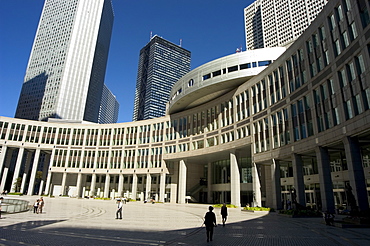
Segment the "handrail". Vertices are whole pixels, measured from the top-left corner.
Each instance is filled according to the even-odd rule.
[[[3,198],[3,200],[1,204],[1,211],[5,213],[13,213],[24,212],[29,210],[29,201],[17,199],[7,198]]]

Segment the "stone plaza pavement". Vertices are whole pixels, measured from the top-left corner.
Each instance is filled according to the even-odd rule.
[[[87,199],[65,198],[54,198],[44,197],[45,203],[44,214],[35,214],[31,211],[14,214],[3,214],[3,219],[0,220],[0,245],[249,245],[253,246],[264,245],[282,246],[299,245],[309,246],[350,245],[370,245],[370,228],[342,228],[327,226],[323,223],[322,218],[289,218],[273,213],[268,214],[244,212],[239,208],[229,209],[229,216],[226,226],[222,227],[219,207],[214,210],[219,226],[214,229],[214,238],[212,242],[207,243],[203,218],[209,205],[201,204],[155,204],[139,202],[129,202],[123,206],[123,220],[115,220],[116,204],[114,200],[107,201]],[[39,197],[35,196],[25,196],[20,199],[29,200],[31,205]]]

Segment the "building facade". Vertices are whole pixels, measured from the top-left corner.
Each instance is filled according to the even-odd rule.
[[[283,46],[289,45],[292,41],[298,38],[316,17],[328,1],[326,0],[306,0],[302,1],[288,0],[257,0],[244,9],[244,19],[246,43],[247,50],[261,48]]]
[[[191,53],[187,50],[156,35],[154,35],[145,47],[141,49],[140,54],[136,86],[133,116],[134,121],[150,119],[163,116],[165,115],[166,107],[172,87],[176,82],[180,78],[190,71],[190,59]]]
[[[68,1],[46,0],[43,9],[34,41],[16,111],[15,117],[20,118],[45,121],[49,118],[55,118],[71,120],[84,120],[94,122],[98,121],[99,109],[103,87],[114,16],[111,1],[107,0],[90,1],[86,0],[74,0]]]
[[[193,70],[177,82],[173,88],[167,114],[163,117],[135,122],[102,125],[92,124],[66,124],[34,121],[0,117],[0,154],[1,176],[0,189],[19,190],[29,194],[48,194],[55,195],[116,197],[123,196],[139,199],[155,196],[158,201],[185,203],[187,195],[194,201],[208,203],[231,203],[238,206],[265,206],[282,209],[289,200],[316,209],[325,210],[346,209],[363,211],[369,209],[370,180],[370,33],[369,2],[333,0],[328,2],[322,11],[302,35],[283,54],[269,57],[273,50],[246,51],[218,59]],[[192,102],[197,90],[201,96],[197,102]]]
[[[117,123],[119,110],[119,104],[117,100],[115,95],[110,91],[108,87],[104,84],[102,93],[102,97],[100,107],[98,121],[99,124],[102,124]]]

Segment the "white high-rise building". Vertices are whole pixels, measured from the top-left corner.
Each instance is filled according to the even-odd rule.
[[[94,122],[98,122],[98,118],[106,68],[114,17],[111,0],[70,0],[66,1],[54,0],[46,0],[44,5],[29,60],[17,108],[15,117],[36,120],[46,120],[50,118],[56,118],[70,120],[82,120]]]
[[[119,104],[117,100],[115,95],[110,91],[108,87],[104,84],[103,88],[101,101],[99,113],[98,122],[100,124],[104,124],[117,123],[119,110]]]
[[[315,18],[329,0],[303,0],[299,1],[295,0],[257,0],[244,9],[244,10],[246,45],[247,49],[253,49],[269,47],[285,46],[291,43],[299,37]]]

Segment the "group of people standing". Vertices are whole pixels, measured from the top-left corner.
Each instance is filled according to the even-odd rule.
[[[204,219],[204,223],[206,228],[207,242],[212,241],[213,239],[213,231],[214,227],[217,227],[216,217],[213,211],[214,208],[211,206],[209,206],[209,210],[205,215]],[[223,226],[225,226],[228,214],[227,209],[225,202],[221,208],[221,213]]]
[[[205,215],[204,220],[204,224],[206,228],[207,242],[212,241],[213,239],[213,228],[217,226],[216,217],[213,211],[214,208],[211,206],[209,206],[209,210]],[[122,215],[123,203],[122,199],[117,199],[116,201],[117,205],[116,214],[116,219],[122,219]],[[227,219],[228,213],[226,204],[224,203],[221,209],[222,223],[224,227]]]
[[[43,212],[43,208],[45,204],[42,196],[41,198],[36,200],[33,206],[34,210],[33,208],[33,212],[39,214],[37,213],[41,213]]]

